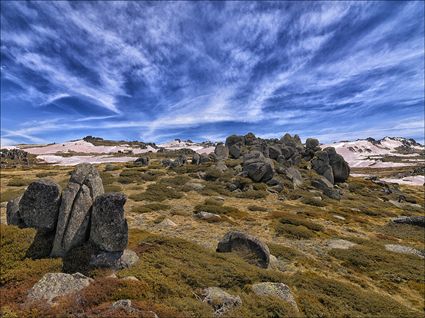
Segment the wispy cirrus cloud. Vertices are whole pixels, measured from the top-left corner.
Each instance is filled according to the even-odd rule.
[[[287,131],[303,136],[320,135],[328,141],[344,138],[349,133],[354,139],[371,131],[378,136],[402,133],[410,137],[420,137],[420,129],[409,126],[409,122],[424,122],[424,4],[420,2],[307,2],[303,3],[283,2],[80,2],[6,2],[2,3],[1,28],[2,137],[21,142],[58,141],[87,134],[112,138],[160,141],[171,136],[194,139],[253,131],[263,136],[278,136]]]

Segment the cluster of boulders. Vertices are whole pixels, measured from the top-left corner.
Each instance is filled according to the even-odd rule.
[[[102,180],[96,168],[90,164],[80,164],[72,171],[69,182],[63,192],[59,185],[52,180],[42,179],[32,182],[22,196],[8,202],[7,209],[7,223],[22,227],[32,227],[54,238],[50,253],[51,257],[65,257],[74,248],[89,242],[94,247],[91,262],[93,266],[120,267],[125,267],[137,260],[137,255],[133,252],[126,249],[128,242],[128,229],[127,222],[124,216],[124,205],[127,197],[121,193],[104,193]]]
[[[7,167],[11,165],[29,165],[30,161],[30,157],[29,153],[23,150],[15,148],[11,149],[0,149],[0,166],[3,168]]]
[[[227,167],[225,163],[226,159],[238,159],[242,163],[232,168],[238,177],[247,177],[256,182],[263,182],[267,184],[269,190],[273,192],[280,192],[283,188],[282,182],[278,179],[277,174],[282,174],[292,181],[294,188],[302,185],[303,181],[302,175],[298,169],[301,164],[314,170],[320,176],[312,181],[312,186],[318,189],[331,198],[340,200],[340,192],[334,188],[335,184],[344,182],[349,178],[350,169],[348,164],[341,155],[337,154],[333,147],[328,147],[322,150],[317,139],[308,138],[304,145],[298,135],[285,134],[281,139],[265,139],[257,138],[252,132],[244,136],[233,135],[228,137],[225,143],[217,144],[213,153],[208,155],[204,154],[193,154],[192,163],[199,164],[207,162],[214,162],[213,168],[221,172],[227,171]],[[228,185],[229,191],[247,191],[245,185],[240,183],[240,179],[235,178]]]

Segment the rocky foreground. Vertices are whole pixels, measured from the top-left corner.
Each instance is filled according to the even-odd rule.
[[[2,170],[2,202],[9,201],[1,213],[9,225],[2,225],[1,265],[4,270],[1,277],[2,305],[3,315],[24,316],[36,313],[41,316],[58,315],[105,317],[129,316],[140,317],[201,317],[216,316],[239,317],[318,317],[352,316],[419,317],[423,312],[425,291],[424,272],[425,246],[423,189],[404,187],[371,178],[367,180],[351,178],[349,164],[331,147],[320,148],[318,139],[309,139],[303,144],[298,136],[285,135],[280,139],[265,140],[249,134],[243,136],[229,136],[224,143],[216,145],[213,154],[200,153],[187,149],[162,150],[155,153],[143,154],[131,163],[96,166],[88,164],[77,165],[74,169],[44,166],[31,168],[10,168]]]

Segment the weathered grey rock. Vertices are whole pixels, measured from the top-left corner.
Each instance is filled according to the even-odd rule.
[[[270,260],[270,252],[268,246],[262,242],[258,239],[250,235],[241,232],[229,231],[218,244],[216,251],[219,252],[236,252],[243,255],[245,254],[255,258],[247,261],[249,261],[260,267],[267,268],[269,264]]]
[[[161,162],[162,166],[167,167],[171,167],[171,166],[173,163],[174,162],[170,159],[166,158],[167,159],[163,159]]]
[[[217,287],[208,287],[203,292],[204,299],[202,301],[207,303],[213,307],[215,315],[219,316],[228,310],[233,308],[242,304],[241,298],[238,296],[234,296]]]
[[[241,149],[239,145],[235,144],[234,144],[229,147],[229,155],[234,159],[238,159],[241,155]]]
[[[92,255],[90,259],[90,266],[97,267],[105,267],[115,269],[117,270],[127,268],[133,266],[139,259],[136,253],[132,250],[126,249],[127,250],[116,252],[101,252],[97,254]]]
[[[63,191],[55,237],[51,256],[56,257],[63,257],[72,248],[82,244],[88,240],[90,231],[89,226],[93,204],[96,197],[104,193],[102,180],[97,170],[93,165],[87,164],[81,164],[76,166],[74,170],[71,174],[70,180],[67,186]]]
[[[404,224],[419,226],[421,227],[425,227],[425,216],[401,216],[403,217],[399,217],[392,220],[393,223]]]
[[[127,222],[124,216],[124,205],[126,201],[126,196],[122,193],[107,193],[96,197],[93,207],[90,234],[90,240],[101,250],[111,252],[121,252],[127,247],[128,241],[128,227]]]
[[[294,167],[290,167],[285,170],[286,177],[287,176],[293,183],[294,188],[296,188],[302,186],[303,182],[303,179],[301,174],[299,170]]]
[[[277,160],[278,157],[282,154],[280,149],[276,146],[270,146],[269,149],[269,158],[276,160]]]
[[[225,163],[223,162],[225,161],[218,161],[216,165],[215,164],[215,168],[221,172],[221,173],[227,170],[228,170],[228,169]]]
[[[259,296],[270,296],[278,298],[290,304],[298,311],[298,307],[296,302],[288,286],[282,283],[266,282],[257,283],[252,285],[252,289],[255,294]]]
[[[174,168],[182,166],[187,163],[187,157],[184,155],[180,155],[171,163],[170,167]]]
[[[234,145],[238,145],[239,147],[245,144],[245,140],[244,136],[230,135],[232,136],[227,137],[226,140],[225,145],[230,149],[231,146]]]
[[[6,210],[6,218],[7,224],[11,225],[15,225],[20,227],[24,227],[25,225],[19,213],[19,203],[22,197],[23,196],[20,196],[16,198],[11,200],[7,203]]]
[[[251,132],[247,134],[244,137],[245,145],[253,145],[256,141],[257,140],[256,136],[252,133]]]
[[[244,155],[243,167],[243,171],[247,173],[248,177],[257,182],[266,182],[272,178],[274,174],[273,163],[270,159],[266,159],[262,153],[258,151],[253,151],[249,153]]]
[[[327,179],[333,184],[334,184],[334,177],[331,165],[330,165],[328,153],[324,151],[319,151],[315,153],[315,157],[312,160],[312,168],[319,174],[323,176]]]
[[[319,142],[318,139],[312,138],[307,138],[306,141],[306,148],[309,149],[314,150],[318,150],[319,146]]]
[[[58,218],[59,208],[61,196],[61,189],[59,185],[53,181],[45,179],[41,179],[31,183],[23,195],[19,203],[19,214],[26,227],[33,227],[38,229],[51,230],[55,229]]]
[[[140,157],[135,160],[134,163],[138,165],[147,166],[149,165],[150,159],[149,157],[145,156],[144,157]]]
[[[80,273],[71,274],[61,273],[47,273],[32,287],[28,294],[28,301],[35,301],[44,300],[51,304],[53,300],[56,297],[68,295],[79,291],[88,286],[94,280],[85,276]]]
[[[200,163],[206,163],[210,161],[210,158],[208,154],[203,153],[203,154],[200,155]]]
[[[164,228],[173,228],[177,227],[177,224],[168,218],[166,218],[158,224],[157,223],[157,227]]]
[[[332,184],[326,178],[322,177],[311,180],[311,184],[312,186],[322,191],[328,197],[336,200],[340,200],[341,196],[341,195],[338,189],[334,189]]]
[[[223,160],[228,158],[229,154],[229,150],[224,144],[220,143],[216,145],[214,152],[217,158],[217,160]]]
[[[332,169],[333,174],[335,183],[340,183],[344,182],[348,179],[350,172],[350,168],[348,164],[341,155],[337,154],[335,148],[331,147],[328,147],[323,150],[328,154],[329,159],[329,163]]]
[[[191,163],[197,165],[199,165],[201,162],[201,156],[197,153],[195,153],[192,158],[192,159]]]

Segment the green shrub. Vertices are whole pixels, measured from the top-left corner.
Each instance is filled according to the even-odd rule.
[[[271,254],[275,256],[279,259],[281,259],[287,261],[293,261],[297,258],[302,256],[302,254],[295,249],[282,245],[283,244],[267,243],[268,246]]]
[[[259,191],[253,190],[247,190],[249,191],[240,192],[235,195],[237,198],[246,199],[262,199],[267,197],[269,192],[260,190]]]
[[[309,239],[313,237],[314,237],[314,232],[310,230],[306,227],[302,225],[285,224],[279,223],[278,223],[275,228],[277,236],[278,235],[280,235],[285,236],[290,238],[303,239]]]
[[[31,182],[31,180],[24,179],[20,178],[12,178],[14,179],[10,179],[7,184],[9,186],[20,187],[29,185]]]
[[[14,199],[24,193],[24,189],[20,189],[16,190],[12,189],[8,189],[3,192],[0,193],[0,201],[3,202],[7,202],[13,199]]]
[[[283,224],[288,224],[297,225],[295,226],[301,225],[311,230],[316,231],[323,231],[323,226],[319,224],[312,222],[308,220],[304,217],[297,215],[288,215],[281,217],[278,221]]]
[[[36,177],[40,178],[44,178],[58,175],[58,172],[54,171],[46,171],[44,172],[40,172],[36,174]]]
[[[158,203],[149,203],[151,204],[146,204],[142,206],[134,206],[131,211],[137,213],[145,213],[155,211],[168,210],[172,207],[170,205]]]
[[[195,206],[194,211],[195,213],[203,211],[220,215],[224,215],[233,217],[238,218],[243,217],[247,215],[245,212],[241,211],[235,207],[227,206],[223,206],[224,202],[223,201],[212,198],[207,198],[204,203],[199,205]]]
[[[117,180],[116,179],[112,174],[104,172],[100,172],[100,176],[102,180],[103,185],[108,185],[113,183]]]
[[[316,274],[301,271],[287,279],[287,283],[297,289],[298,301],[298,305],[302,313],[307,317],[409,317],[421,317],[423,313],[411,309],[389,297],[378,293],[361,288],[349,283],[345,283],[337,280],[322,277]]]
[[[120,192],[122,191],[122,187],[120,185],[106,184],[105,186],[104,184],[104,189],[105,193],[112,192]]]
[[[14,282],[29,281],[34,281],[40,279],[46,272],[55,272],[60,271],[63,262],[59,259],[31,259],[26,257],[33,244],[36,234],[36,230],[32,229],[20,229],[17,227],[0,224],[1,231],[0,254],[0,266],[1,270],[0,283],[1,285]]]
[[[130,195],[129,198],[135,201],[153,201],[160,202],[169,199],[178,199],[183,197],[183,193],[172,187],[166,184],[160,183],[155,183],[153,184],[149,184],[145,192]]]

